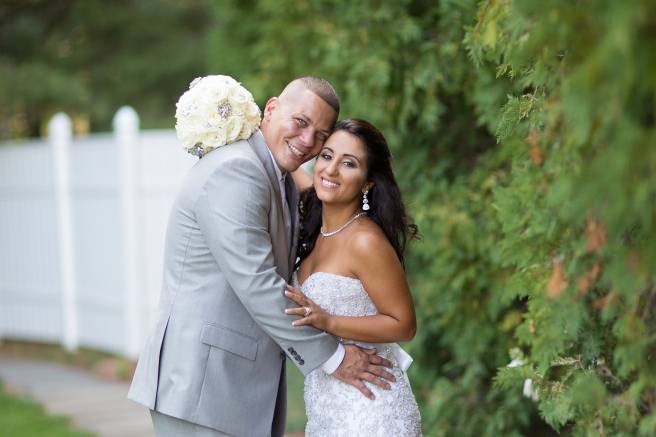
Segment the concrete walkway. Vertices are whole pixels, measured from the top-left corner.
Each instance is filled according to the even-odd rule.
[[[3,382],[7,391],[26,395],[43,405],[49,414],[69,416],[78,428],[93,432],[102,437],[154,437],[148,409],[126,399],[129,383],[102,380],[83,370],[52,363],[1,357],[0,362],[0,378]]]

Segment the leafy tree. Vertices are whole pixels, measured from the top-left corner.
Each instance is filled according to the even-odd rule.
[[[335,82],[344,100],[343,116],[365,117],[380,126],[392,143],[396,169],[410,208],[425,238],[412,249],[409,270],[420,320],[418,337],[411,346],[418,363],[411,373],[420,398],[426,432],[430,435],[494,435],[549,434],[566,431],[584,435],[655,433],[654,326],[655,186],[654,119],[656,99],[654,7],[648,0],[624,2],[518,1],[507,0],[379,1],[347,2],[324,0],[238,2],[223,0],[214,6],[220,25],[213,35],[216,54],[212,69],[236,75],[262,99],[277,92],[291,77],[315,73]],[[527,378],[537,391],[526,389],[536,402],[520,394]],[[512,358],[517,367],[506,367]]]
[[[508,76],[523,87],[522,93],[511,95],[501,111],[496,132],[499,141],[512,155],[510,178],[495,190],[495,204],[504,233],[500,243],[507,266],[513,270],[504,295],[527,302],[515,334],[525,354],[526,365],[498,373],[499,385],[510,388],[529,377],[538,388],[540,413],[554,429],[570,429],[578,435],[653,435],[656,431],[656,368],[652,362],[656,346],[656,289],[654,272],[656,249],[656,152],[654,148],[656,104],[656,36],[654,32],[656,5],[648,1],[596,2],[593,8],[585,8],[583,3],[561,2],[516,2],[489,1],[480,8],[477,24],[468,35],[472,57],[477,63],[495,63],[499,76]]]
[[[93,130],[108,130],[113,113],[122,105],[129,104],[136,108],[146,126],[172,126],[176,98],[193,78],[207,73],[207,46],[205,36],[212,24],[207,0],[190,0],[182,2],[167,0],[123,0],[108,2],[97,0],[71,0],[54,2],[42,0],[11,0],[0,3],[0,98],[4,104],[0,111],[0,137],[36,136],[53,112],[65,111],[89,121]]]

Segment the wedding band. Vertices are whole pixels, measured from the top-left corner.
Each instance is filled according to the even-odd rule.
[[[304,307],[304,315],[305,317],[309,316],[312,312],[312,309],[309,307]]]

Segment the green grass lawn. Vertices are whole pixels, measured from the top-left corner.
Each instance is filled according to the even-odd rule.
[[[75,430],[68,418],[60,416],[50,416],[46,414],[41,406],[31,401],[15,395],[8,394],[0,383],[0,435],[16,437],[40,437],[44,436],[53,437],[90,437],[94,434]]]
[[[306,420],[303,396],[304,379],[302,374],[298,370],[288,359],[286,371],[287,377],[287,413],[286,432],[300,432],[304,431]]]

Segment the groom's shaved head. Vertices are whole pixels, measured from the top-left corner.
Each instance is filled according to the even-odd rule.
[[[279,97],[282,101],[286,100],[289,97],[296,94],[300,91],[307,89],[319,97],[333,109],[338,115],[340,110],[340,100],[333,86],[327,81],[317,77],[307,76],[305,77],[297,78],[288,84],[281,93]]]
[[[288,84],[279,96],[269,98],[264,108],[262,121],[260,128],[266,142],[279,168],[284,171],[294,171],[304,162],[316,156],[331,133],[337,118],[340,104],[339,99],[333,87],[325,80],[314,77],[301,77]]]

